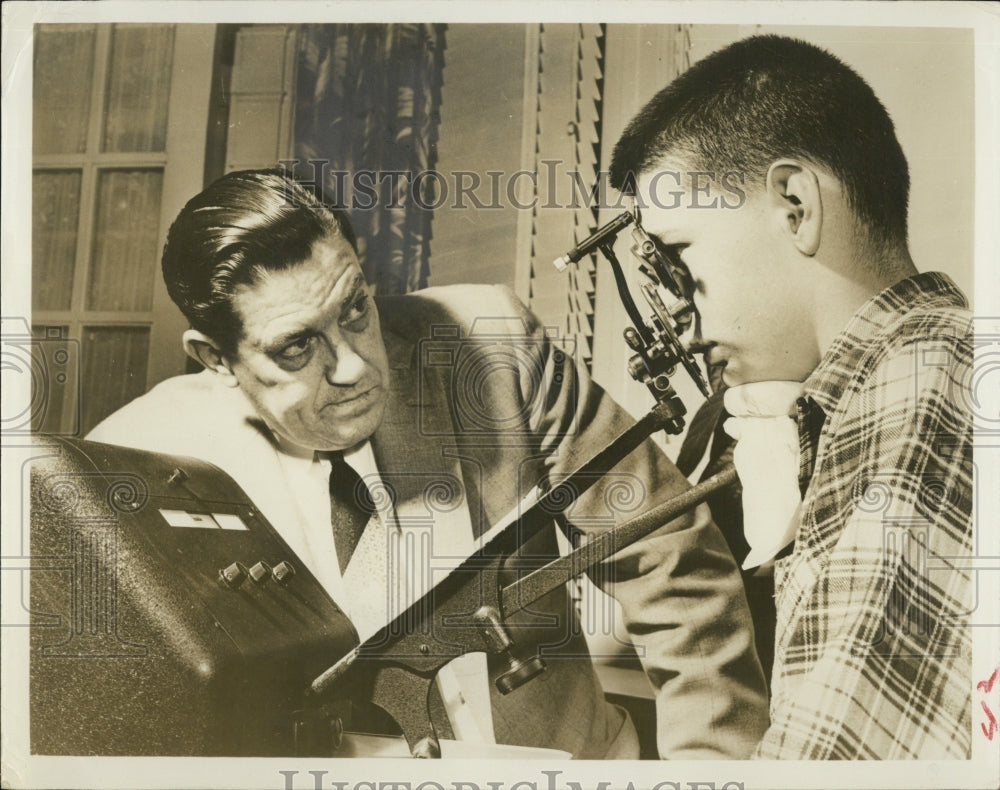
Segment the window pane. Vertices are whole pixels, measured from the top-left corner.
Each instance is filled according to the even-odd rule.
[[[78,435],[79,401],[79,342],[69,338],[68,326],[55,325],[36,325],[31,328],[32,343],[26,344],[5,338],[5,375],[30,375],[30,404],[26,404],[32,430],[38,432]],[[19,428],[22,420],[19,416],[8,427]]]
[[[94,26],[54,27],[39,24],[36,28],[34,44],[33,125],[34,154],[63,153],[81,153],[85,151],[89,113],[95,42]]]
[[[158,250],[162,169],[101,171],[98,178],[93,250],[86,308],[92,310],[119,311],[138,311],[151,309]]]
[[[113,30],[105,106],[105,121],[102,150],[109,152],[152,152],[165,150],[165,143],[174,33],[173,26],[159,25],[116,25]]]
[[[98,422],[129,401],[143,393],[146,388],[146,375],[149,344],[149,329],[145,327],[85,327],[83,335],[82,386],[81,400],[82,412],[81,426],[83,435],[89,432]]]
[[[80,200],[81,173],[77,170],[61,171],[38,171],[33,174],[32,197],[32,305],[35,310],[69,310],[71,305]]]

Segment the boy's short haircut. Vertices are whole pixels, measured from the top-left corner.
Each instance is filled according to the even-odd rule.
[[[697,170],[742,173],[750,189],[762,184],[771,163],[783,157],[801,158],[827,168],[843,185],[847,198],[871,242],[877,246],[906,244],[909,169],[887,112],[867,83],[855,72],[831,54],[811,44],[791,38],[769,35],[744,39],[699,61],[657,94],[630,123],[614,148],[610,173],[611,185],[626,192],[634,191],[634,179],[668,158]]]

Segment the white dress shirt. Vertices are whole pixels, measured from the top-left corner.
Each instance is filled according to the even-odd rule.
[[[362,643],[423,595],[457,563],[453,558],[474,552],[482,542],[470,538],[467,519],[449,518],[447,513],[436,513],[425,523],[400,526],[387,487],[378,470],[371,444],[368,440],[344,453],[344,459],[366,483],[376,508],[353,553],[345,572],[341,574],[330,519],[329,477],[332,463],[319,453],[282,442],[279,455],[286,481],[306,519],[292,522],[282,530],[282,537],[354,624]],[[459,657],[440,669],[436,680],[455,735],[460,740],[487,743],[495,743],[485,654],[476,652]]]

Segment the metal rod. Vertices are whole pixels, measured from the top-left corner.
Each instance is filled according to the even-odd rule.
[[[602,476],[606,474],[654,433],[667,429],[676,418],[683,415],[683,405],[668,402],[655,404],[650,411],[616,437],[605,447],[550,490],[522,516],[521,521],[526,521],[531,514],[540,513],[547,524],[555,514],[564,511]]]
[[[675,404],[665,403],[656,405],[639,420],[624,430],[605,447],[541,497],[517,518],[487,543],[483,549],[468,558],[433,590],[436,595],[445,594],[449,584],[459,584],[469,570],[486,567],[497,562],[497,554],[508,556],[516,552],[523,542],[571,505],[576,499],[650,436],[668,425],[676,416]],[[310,685],[311,692],[320,694],[341,678],[357,660],[369,643],[384,644],[387,630],[391,633],[405,633],[411,623],[421,621],[425,600],[421,599],[413,604],[365,643],[357,647],[315,678]]]
[[[606,243],[598,247],[611,265],[619,296],[632,324],[642,340],[644,346],[649,346],[652,341],[649,330],[644,321],[632,297],[623,268],[614,251],[612,244]]]
[[[604,533],[586,544],[534,571],[501,590],[502,613],[505,617],[527,606],[539,598],[604,560],[704,501],[714,493],[735,483],[737,479],[735,468],[729,464],[722,470],[677,496]]]
[[[310,686],[310,690],[316,694],[320,694],[333,684],[350,669],[358,658],[360,650],[360,646],[356,646],[335,664],[330,667],[314,679]]]

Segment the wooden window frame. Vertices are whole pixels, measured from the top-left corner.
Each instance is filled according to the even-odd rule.
[[[148,328],[149,332],[145,389],[171,376],[183,373],[185,357],[180,336],[188,324],[171,301],[159,272],[159,260],[155,260],[152,302],[150,310],[136,311],[87,310],[87,286],[92,267],[98,181],[103,171],[153,169],[163,172],[157,233],[159,253],[169,225],[183,204],[203,186],[205,153],[216,24],[172,25],[174,32],[166,140],[163,152],[102,152],[105,100],[114,24],[97,24],[86,147],[83,153],[33,154],[32,172],[76,170],[80,172],[80,195],[71,302],[69,310],[32,309],[31,325],[66,327],[66,339],[83,343],[85,328],[118,327]],[[75,433],[77,389],[67,389],[59,432]],[[48,29],[77,27],[47,24]]]

